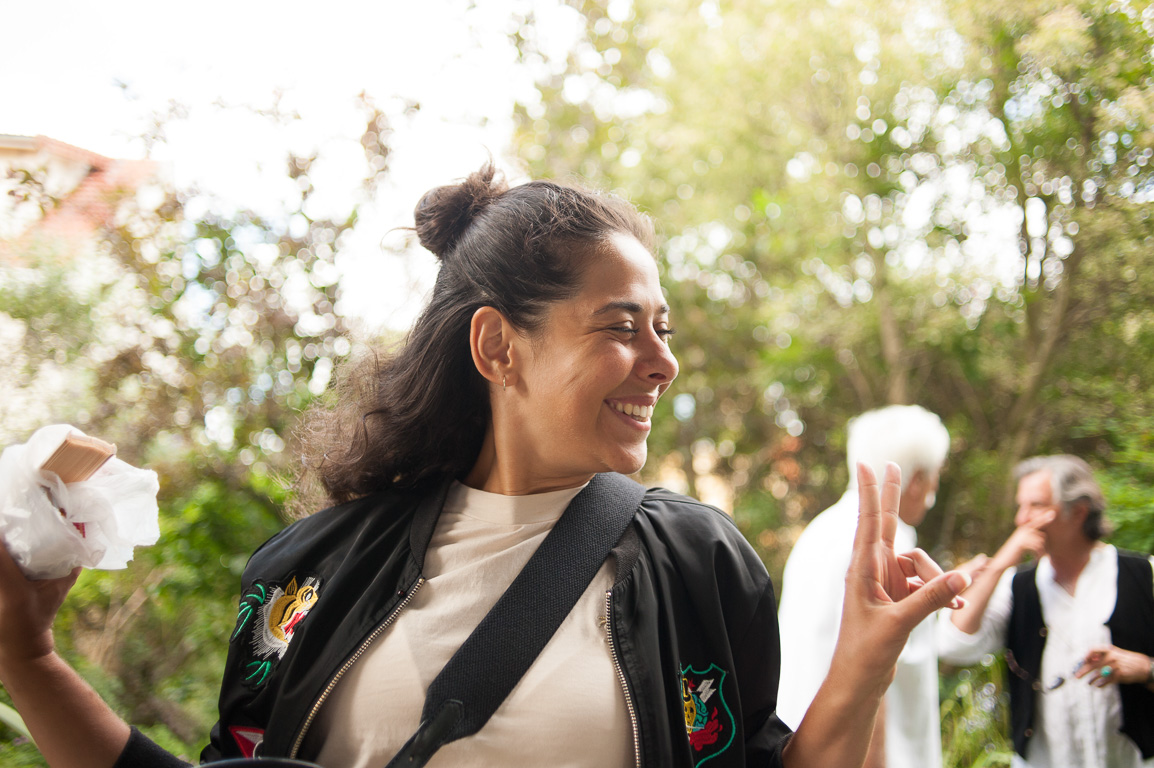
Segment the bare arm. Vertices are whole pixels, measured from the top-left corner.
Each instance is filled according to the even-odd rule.
[[[1019,564],[1028,552],[1040,557],[1044,550],[1044,537],[1040,529],[1053,519],[1054,513],[1051,511],[1017,528],[999,549],[974,576],[972,585],[965,591],[965,606],[951,613],[950,620],[960,631],[973,635],[980,629],[983,617],[996,586],[1006,570]]]
[[[83,679],[56,653],[51,626],[64,598],[79,574],[79,569],[64,578],[34,581],[27,580],[4,548],[0,545],[0,678],[29,729],[36,744],[52,768],[112,768],[127,742],[131,730]]]
[[[884,697],[877,713],[870,743],[863,768],[885,768],[886,764],[885,753],[885,722],[886,710]]]
[[[958,572],[943,573],[929,557],[918,550],[899,557],[893,550],[901,477],[895,464],[887,466],[884,485],[880,488],[871,470],[859,464],[860,512],[853,557],[846,579],[846,593],[837,647],[829,674],[784,752],[784,763],[790,768],[862,766],[865,761],[884,693],[894,676],[896,661],[912,630],[938,608],[959,604],[955,597],[968,585],[968,577]]]

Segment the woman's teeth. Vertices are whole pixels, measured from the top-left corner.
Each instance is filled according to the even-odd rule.
[[[610,403],[614,409],[625,414],[640,420],[647,420],[651,418],[654,410],[654,406],[645,406],[616,402]]]

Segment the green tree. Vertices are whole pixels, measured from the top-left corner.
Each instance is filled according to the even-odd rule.
[[[722,475],[734,488],[736,517],[773,567],[789,548],[796,525],[831,502],[845,486],[844,423],[861,410],[892,402],[918,402],[943,415],[956,441],[943,483],[941,512],[929,519],[921,540],[942,554],[994,548],[1007,533],[1011,511],[1008,467],[1029,452],[1069,449],[1108,469],[1120,444],[1101,417],[1131,419],[1149,413],[1147,363],[1148,293],[1137,259],[1147,243],[1150,69],[1150,35],[1138,4],[1035,4],[1008,9],[989,4],[798,3],[761,0],[700,3],[574,1],[586,24],[586,38],[568,60],[540,80],[537,97],[519,108],[519,150],[534,175],[566,176],[574,168],[596,185],[617,189],[653,213],[667,236],[661,255],[667,286],[682,329],[675,342],[684,367],[671,401],[682,406],[655,429],[651,473],[672,467],[685,473],[691,492],[698,473]],[[534,36],[522,34],[523,53],[534,56]]]

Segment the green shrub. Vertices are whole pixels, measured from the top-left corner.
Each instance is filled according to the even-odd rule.
[[[1014,748],[1007,737],[1010,731],[1008,697],[1006,690],[1006,668],[1001,656],[987,655],[979,665],[958,669],[944,668],[940,681],[941,719],[944,768],[986,768],[1010,766]]]

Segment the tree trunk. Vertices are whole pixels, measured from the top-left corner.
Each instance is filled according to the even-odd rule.
[[[909,369],[903,347],[901,331],[894,313],[885,276],[885,263],[874,258],[876,281],[873,300],[877,303],[879,311],[879,332],[883,356],[886,366],[886,403],[891,404],[907,404],[909,399]]]

